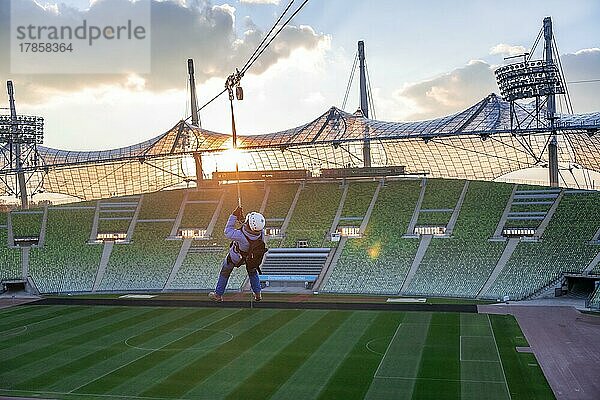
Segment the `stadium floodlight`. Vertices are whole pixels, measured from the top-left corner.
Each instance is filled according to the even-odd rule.
[[[507,101],[514,101],[520,99],[532,98],[557,94],[565,94],[565,86],[561,79],[561,75],[557,65],[553,61],[536,60],[511,64],[498,68],[495,72],[498,85],[502,95]]]
[[[43,134],[44,118],[36,116],[18,115],[16,123],[16,131],[13,131],[13,123],[10,115],[0,115],[0,143],[12,142],[16,142],[28,144],[43,144]]]
[[[17,116],[16,127],[16,131],[13,133],[13,124],[9,115],[0,115],[0,142],[7,142],[11,140],[15,141],[15,137],[13,136],[16,132],[16,140],[22,143],[32,143],[41,144],[43,141],[43,130],[44,120],[42,117],[21,115]]]

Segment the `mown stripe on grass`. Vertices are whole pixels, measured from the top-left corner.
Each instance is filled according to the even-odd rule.
[[[235,385],[231,382],[241,382],[274,356],[277,352],[288,344],[307,327],[321,317],[327,311],[318,311],[312,314],[305,311],[299,311],[289,320],[272,322],[262,336],[257,336],[254,331],[254,340],[250,339],[249,347],[239,347],[239,351],[226,363],[221,361],[220,353],[213,353],[203,357],[213,363],[214,369],[212,373],[199,381],[192,378],[190,384],[191,389],[180,396],[187,398],[223,398],[230,392]],[[229,350],[226,343],[219,352]],[[228,376],[224,381],[223,376]]]
[[[271,400],[298,399],[313,399],[317,397],[341,363],[373,322],[377,314],[370,311],[356,311],[325,341],[320,345],[306,361],[279,389],[271,398]]]
[[[433,313],[422,355],[420,367],[413,393],[413,399],[439,399],[441,393],[447,398],[460,399],[460,379],[459,342],[460,338],[459,313]]]
[[[306,328],[311,326],[327,312],[310,310],[301,312],[298,316],[285,323],[278,326],[273,326],[271,333],[256,338],[252,345],[228,363],[223,365],[215,372],[182,396],[186,398],[207,398],[212,399],[223,398],[235,387],[235,383],[244,381],[259,368],[266,364],[279,352],[297,338]],[[224,381],[223,376],[227,376],[229,378]]]
[[[52,339],[45,343],[48,345],[36,351],[29,352],[22,364],[20,358],[15,362],[12,370],[0,374],[0,376],[10,382],[9,388],[12,388],[23,381],[42,373],[56,365],[64,361],[63,353],[68,352],[75,348],[80,344],[85,344],[100,334],[100,329],[105,329],[109,322],[104,320],[101,322],[97,322],[90,327],[94,327],[101,325],[102,327],[95,330],[93,334],[89,334],[84,337],[79,329],[75,332],[80,334],[63,341],[58,344]],[[114,318],[117,322],[127,318],[135,312],[122,312]],[[105,334],[110,333],[107,330]],[[39,354],[39,358],[35,357]]]
[[[47,388],[57,381],[92,365],[99,360],[103,360],[125,350],[123,341],[122,332],[145,326],[152,326],[157,323],[156,318],[164,316],[164,311],[160,309],[151,309],[137,310],[133,309],[131,317],[106,325],[103,333],[97,335],[88,342],[67,349],[61,353],[59,359],[53,359],[46,369],[35,374],[28,370],[24,373],[27,379],[14,386],[15,389],[27,389],[34,388],[38,389]]]
[[[486,400],[510,400],[507,389],[502,368],[496,349],[491,327],[485,314],[461,314],[460,324],[461,340],[460,344],[461,384],[461,400],[476,400],[480,398],[482,393],[486,394]]]
[[[54,305],[40,305],[35,302],[31,302],[29,303],[1,308],[0,309],[0,317],[8,317],[12,315],[16,315],[18,314],[31,312],[37,310],[41,310],[45,308],[47,310],[59,308],[62,308],[62,306]]]
[[[256,312],[251,312],[241,313],[239,309],[227,314],[220,319],[207,324],[173,340],[165,345],[163,345],[105,374],[92,381],[74,389],[73,392],[78,393],[103,394],[108,392],[121,384],[126,380],[136,376],[150,366],[159,364],[174,356],[175,351],[158,351],[161,350],[174,350],[188,347],[197,339],[196,332],[200,336],[209,336],[209,332],[204,329],[218,329],[237,322],[254,314]]]
[[[511,315],[496,315],[490,314],[489,316],[502,362],[511,397],[513,400],[520,399],[553,399],[554,395],[536,359],[534,354],[526,353],[519,353],[515,350],[517,346],[529,346],[515,318]]]
[[[258,339],[268,335],[279,327],[300,315],[303,311],[297,310],[278,310],[277,312],[256,324],[253,328],[237,335],[231,342],[226,343],[203,355],[179,370],[171,374],[164,380],[142,392],[140,396],[161,397],[179,397],[213,374],[220,374],[221,367],[228,364],[246,350],[254,345]]]
[[[156,340],[168,341],[181,337],[179,329],[186,329],[211,322],[229,314],[229,312],[223,312],[216,309],[175,309],[169,310],[161,309],[165,315],[161,316],[158,321],[150,320],[137,328],[126,328],[118,336],[108,335],[110,342],[106,345],[105,350],[100,349],[82,361],[91,361],[86,365],[82,365],[81,369],[65,376],[51,385],[46,389],[64,392],[69,392],[119,368],[138,359],[142,356],[149,353],[149,351],[135,349],[126,345],[125,341],[130,337],[137,334],[141,338],[139,344],[145,347]]]
[[[311,326],[306,328],[295,340],[278,353],[269,361],[236,387],[225,399],[264,399],[270,397],[306,360],[349,316],[352,312],[330,311]]]
[[[40,342],[46,342],[50,335],[55,335],[59,337],[65,326],[69,326],[83,318],[99,313],[101,311],[84,307],[80,307],[77,311],[62,315],[58,315],[41,321],[32,323],[21,328],[14,328],[12,332],[19,332],[18,334],[14,334],[7,337],[0,341],[0,348],[6,356],[13,354],[21,354],[35,346]]]
[[[49,306],[51,305],[43,306],[35,306],[31,305],[26,307],[14,307],[10,308],[0,309],[0,327],[4,325],[9,325],[22,318],[35,316],[42,315],[46,315],[54,310],[64,309],[64,306]]]
[[[62,316],[66,316],[70,314],[77,312],[85,308],[79,306],[75,307],[66,307],[62,306],[60,307],[55,307],[54,310],[44,313],[43,312],[39,315],[36,314],[32,315],[20,316],[16,316],[9,320],[0,319],[0,331],[4,331],[7,329],[11,329],[17,326],[31,325],[36,324],[42,323],[53,318]]]
[[[13,314],[15,314],[32,311],[36,308],[35,303],[33,304],[29,304],[17,305],[0,308],[0,317],[9,316]],[[53,306],[49,306],[47,307],[51,307]]]
[[[249,332],[254,332],[258,325],[280,311],[272,309],[264,309],[256,313],[250,318],[243,319],[220,330],[212,328],[214,335],[196,341],[188,347],[178,349],[174,356],[156,365],[148,365],[147,369],[106,393],[110,395],[124,395],[137,396],[141,392],[148,390],[151,385],[160,385],[180,372],[181,380],[176,386],[187,385],[187,381],[197,381],[196,371],[192,365],[200,358],[208,358],[207,354],[215,354],[215,349],[222,347],[226,348],[236,336]],[[213,363],[213,371],[222,365]],[[210,343],[214,344],[207,347]]]
[[[55,328],[49,328],[42,331],[36,332],[34,340],[21,340],[29,351],[23,351],[20,346],[15,346],[7,350],[13,355],[4,360],[10,364],[14,362],[10,367],[0,363],[0,373],[13,369],[16,364],[21,368],[33,363],[39,363],[45,358],[61,352],[63,348],[78,343],[77,340],[86,340],[88,337],[80,333],[82,328],[95,328],[94,333],[105,325],[107,319],[119,318],[121,313],[126,312],[125,308],[119,309],[105,309],[100,312],[96,312],[92,314],[81,317],[69,322],[62,331]],[[38,336],[47,331],[47,335]],[[65,340],[54,341],[61,338]]]
[[[418,375],[424,346],[431,319],[431,313],[411,313],[407,314],[396,330],[384,352],[383,357],[373,376],[373,380],[365,397],[367,399],[395,398],[400,399],[411,399],[415,381]]]
[[[348,400],[359,399],[363,399],[371,383],[371,378],[374,374],[383,356],[369,350],[367,345],[374,340],[385,340],[390,341],[398,325],[404,317],[405,313],[389,312],[378,313],[377,317],[373,322],[352,349],[327,383],[327,385],[317,398],[322,399],[343,399]]]

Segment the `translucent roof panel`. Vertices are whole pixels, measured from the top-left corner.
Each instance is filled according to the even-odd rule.
[[[452,177],[472,179],[494,179],[506,173],[533,166],[544,166],[547,162],[547,145],[550,138],[548,119],[535,117],[535,104],[516,103],[514,109],[515,117],[511,125],[511,105],[493,93],[474,105],[458,113],[430,120],[407,122],[389,122],[364,118],[360,111],[352,114],[333,107],[312,121],[297,127],[273,133],[238,135],[238,148],[249,151],[250,169],[318,169],[362,165],[362,147],[365,140],[370,142],[372,165],[404,165],[408,172],[425,172],[434,177]],[[38,146],[37,162],[44,169],[28,182],[33,186],[88,199],[158,190],[194,178],[183,173],[185,158],[194,153],[218,153],[233,148],[230,134],[217,133],[181,121],[160,136],[132,146],[111,150],[87,152],[62,150]],[[600,172],[600,112],[585,114],[558,114],[555,124],[559,142],[559,162],[579,166]],[[0,189],[7,193],[14,181],[10,164],[5,162],[0,177]],[[8,148],[0,148],[4,161],[9,159]],[[27,162],[24,167],[32,174],[35,168]]]

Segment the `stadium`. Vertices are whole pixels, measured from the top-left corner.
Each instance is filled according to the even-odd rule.
[[[229,94],[233,134],[209,131],[201,126],[196,96],[193,60],[188,60],[191,115],[157,137],[129,147],[91,152],[58,149],[42,146],[43,118],[17,114],[18,89],[8,84],[10,115],[0,115],[0,136],[4,161],[0,177],[1,192],[20,201],[0,213],[0,395],[9,398],[122,399],[311,399],[595,399],[600,397],[600,318],[600,196],[593,175],[600,172],[600,112],[581,114],[556,111],[557,98],[569,95],[552,33],[552,20],[545,17],[538,41],[543,44],[543,58],[533,59],[534,50],[496,70],[500,94],[493,93],[464,110],[445,117],[415,122],[388,122],[375,119],[363,41],[359,42],[348,90],[357,71],[360,107],[355,113],[334,106],[301,126],[273,133],[236,134],[233,104],[243,99],[243,70],[230,75],[222,94]],[[239,204],[264,215],[266,251],[259,276],[263,299],[253,297],[251,283],[243,268],[234,270],[227,284],[224,302],[211,302],[206,295],[214,289],[221,264],[230,251],[230,239],[222,229]],[[547,168],[547,186],[501,178],[527,168]],[[70,203],[28,204],[42,193],[69,195]]]

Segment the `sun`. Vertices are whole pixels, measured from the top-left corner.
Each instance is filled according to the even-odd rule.
[[[252,158],[248,153],[242,150],[232,148],[220,153],[215,154],[215,158],[216,166],[219,171],[234,171],[236,168],[236,162],[239,166],[239,169],[242,170],[246,167],[248,163]]]

